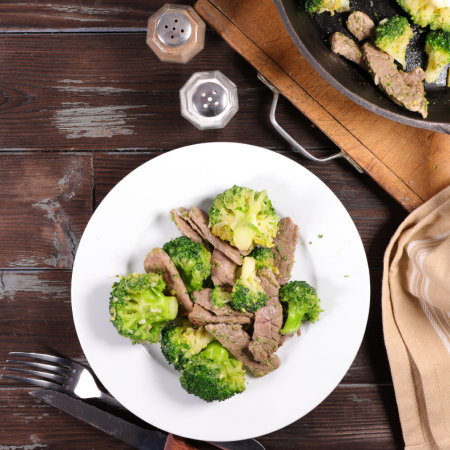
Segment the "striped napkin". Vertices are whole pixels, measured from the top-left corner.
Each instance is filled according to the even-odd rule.
[[[386,251],[384,263],[382,302],[384,337],[391,369],[406,449],[411,450],[450,450],[450,186],[408,216],[394,235]]]

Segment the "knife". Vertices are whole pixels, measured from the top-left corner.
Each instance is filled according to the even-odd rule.
[[[59,392],[47,390],[38,390],[29,393],[34,397],[59,409],[95,427],[140,450],[171,450],[173,443],[173,435],[168,435],[158,431],[152,431],[146,430],[79,400]]]
[[[221,442],[205,441],[223,450],[265,450],[265,448],[257,441],[253,439],[244,440],[229,442]]]

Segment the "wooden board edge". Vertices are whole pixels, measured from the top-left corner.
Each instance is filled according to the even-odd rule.
[[[319,128],[340,148],[352,157],[373,179],[406,209],[411,212],[425,202],[381,161],[346,128],[325,109],[260,48],[240,29],[228,18],[209,0],[198,0],[194,7],[198,14],[236,51],[245,59],[287,98],[310,120]]]

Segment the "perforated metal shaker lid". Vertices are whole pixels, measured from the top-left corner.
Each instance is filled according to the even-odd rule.
[[[210,72],[200,72],[194,73],[180,91],[181,114],[200,130],[223,128],[239,110],[238,102],[237,89],[236,85],[219,71],[212,71]]]
[[[149,18],[147,32],[147,43],[161,61],[179,63],[186,63],[204,48],[205,30],[205,24],[191,6],[182,5],[166,4],[153,15]]]

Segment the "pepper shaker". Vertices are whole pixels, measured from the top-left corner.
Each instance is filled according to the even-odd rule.
[[[182,63],[183,64],[188,62],[204,48],[205,32],[205,24],[191,6],[182,5],[166,4],[150,17],[148,23],[146,42],[160,60],[164,62]]]

